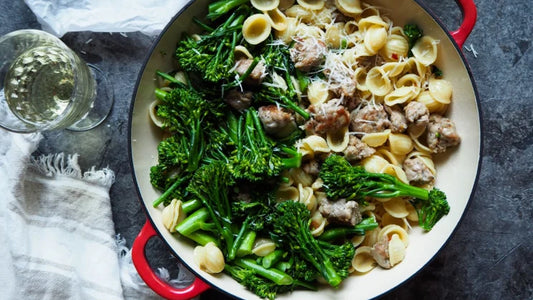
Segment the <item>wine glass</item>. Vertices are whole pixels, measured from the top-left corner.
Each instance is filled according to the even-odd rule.
[[[15,31],[0,37],[0,126],[10,131],[24,133],[62,129],[81,131],[92,129],[104,121],[110,112],[114,101],[114,94],[104,73],[95,66],[85,63],[74,51],[69,48],[58,38],[41,30],[28,29]]]

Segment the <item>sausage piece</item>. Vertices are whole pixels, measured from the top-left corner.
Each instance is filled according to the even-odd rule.
[[[456,146],[460,143],[461,139],[456,130],[455,123],[448,118],[435,114],[434,114],[429,117],[428,131],[427,136],[428,147],[432,150],[433,153],[441,153],[445,152],[447,148],[452,146]]]

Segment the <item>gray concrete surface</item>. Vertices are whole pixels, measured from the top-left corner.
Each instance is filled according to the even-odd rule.
[[[477,188],[462,222],[446,246],[425,268],[404,284],[382,297],[382,299],[533,299],[533,225],[532,185],[533,171],[533,86],[530,82],[533,77],[533,20],[533,4],[532,0],[502,1],[476,0],[479,15],[476,26],[465,45],[473,45],[478,54],[477,58],[470,52],[464,51],[471,68],[477,85],[483,116],[483,162]],[[68,34],[62,38],[67,44],[80,53],[85,60],[98,66],[106,72],[114,86],[116,101],[111,116],[102,126],[85,133],[63,132],[48,132],[37,151],[44,153],[64,152],[80,154],[81,168],[110,166],[116,173],[117,179],[111,190],[112,205],[116,231],[126,238],[130,246],[145,221],[145,216],[135,193],[127,151],[128,115],[134,84],[147,52],[155,38],[132,32],[124,36],[117,34],[81,32]],[[17,29],[41,27],[34,15],[22,1],[0,0],[0,35]],[[457,28],[462,15],[454,1],[426,0],[422,1],[435,12],[449,29]],[[176,263],[161,241],[153,239],[148,250],[152,265],[171,267]],[[215,290],[202,295],[202,299],[222,297]]]

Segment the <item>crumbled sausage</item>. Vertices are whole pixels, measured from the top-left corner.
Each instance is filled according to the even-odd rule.
[[[445,152],[447,148],[452,146],[456,146],[460,143],[461,139],[456,130],[454,122],[448,118],[436,114],[432,114],[429,118],[428,130],[427,137],[428,146],[432,151],[434,153],[440,153]]]
[[[374,154],[376,150],[365,143],[355,136],[351,135],[349,139],[349,143],[347,147],[344,151],[344,156],[349,162],[357,161],[361,160]]]
[[[420,183],[420,184],[432,182],[434,180],[434,176],[429,167],[425,164],[421,158],[415,156],[407,159],[403,163],[403,168],[405,172],[407,179],[412,183]]]
[[[385,235],[375,244],[373,246],[371,250],[371,254],[374,259],[380,266],[384,268],[389,269],[392,267],[390,261],[390,257],[388,249],[389,241],[387,236]]]
[[[265,65],[261,60],[254,68],[249,75],[244,81],[246,83],[252,85],[261,85],[262,81],[267,74]],[[235,70],[240,77],[245,74],[248,69],[252,64],[253,60],[248,58],[241,58],[235,62]]]
[[[390,128],[393,133],[400,133],[404,132],[407,128],[408,127],[406,117],[398,106],[388,107],[390,106],[385,106],[386,111],[389,115],[390,121],[391,123]]]
[[[366,133],[381,132],[391,127],[391,123],[386,112],[381,104],[368,104],[360,109],[352,111],[351,116],[351,122],[350,129],[355,132],[362,132]]]
[[[229,91],[228,91],[224,98],[225,102],[236,110],[238,111],[242,111],[250,107],[252,100],[253,93],[249,91],[247,91],[241,92],[240,89],[233,89]]]
[[[348,201],[345,199],[340,199],[336,201],[331,201],[325,198],[319,203],[319,210],[322,215],[327,219],[329,223],[334,223],[354,226],[359,223],[362,219],[357,202],[353,201]]]
[[[304,128],[308,134],[313,134],[324,135],[328,132],[331,132],[339,130],[348,126],[350,121],[350,115],[342,105],[337,105],[335,101],[330,101],[328,102],[317,106],[313,105],[309,106],[308,111],[311,113],[312,117],[304,126]]]
[[[410,101],[404,108],[405,116],[407,120],[417,126],[421,126],[426,127],[429,121],[429,111],[423,103],[415,101]]]
[[[292,114],[291,114],[284,109],[275,105],[269,105],[265,106],[259,107],[258,111],[258,115],[264,128],[267,133],[277,137],[285,137],[294,131],[297,127],[296,123]]]
[[[294,38],[295,44],[290,50],[290,55],[291,59],[294,63],[296,68],[301,71],[307,72],[323,63],[327,52],[327,48],[326,44],[322,41],[312,38],[305,38],[298,37]]]
[[[318,176],[320,170],[320,166],[318,161],[316,160],[311,160],[302,164],[302,168],[305,173],[315,176]]]

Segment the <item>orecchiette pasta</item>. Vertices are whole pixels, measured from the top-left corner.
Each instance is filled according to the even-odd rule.
[[[424,36],[418,40],[412,49],[412,52],[415,58],[424,65],[428,66],[432,64],[436,61],[437,55],[437,41],[429,36]]]
[[[366,273],[370,271],[378,265],[371,254],[372,248],[368,246],[359,246],[356,250],[354,257],[352,261],[352,266],[354,270],[360,273]]]
[[[362,11],[360,0],[335,0],[335,4],[338,10],[344,14],[344,15],[352,17],[357,17],[363,10]]]
[[[267,17],[270,23],[271,27],[278,31],[283,31],[287,29],[288,25],[288,20],[284,13],[281,10],[277,8],[275,9],[264,12],[265,16]]]
[[[280,3],[280,0],[250,0],[250,2],[255,9],[262,11],[267,11],[277,9]]]
[[[242,30],[244,39],[249,43],[253,45],[256,45],[266,40],[270,34],[272,28],[268,19],[264,14],[254,14],[246,19],[243,24]]]
[[[432,78],[429,81],[428,89],[430,94],[435,100],[443,104],[447,104],[451,103],[452,91],[452,86],[450,82],[446,80],[442,79],[438,79]]]
[[[325,1],[321,0],[297,0],[297,3],[304,8],[310,10],[319,10],[323,8],[325,4]]]

